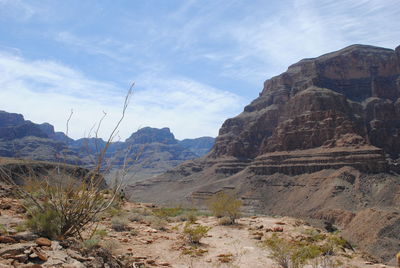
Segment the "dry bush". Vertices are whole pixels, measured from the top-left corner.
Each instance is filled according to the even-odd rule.
[[[116,216],[111,219],[112,227],[113,230],[120,232],[128,230],[128,227],[129,221],[126,217],[120,216]]]
[[[235,224],[236,219],[240,217],[240,210],[242,206],[242,201],[236,198],[234,195],[223,192],[219,192],[213,196],[208,200],[207,204],[209,209],[213,214],[215,216],[219,218],[226,217],[231,221],[229,222],[225,220],[225,224]]]
[[[78,178],[67,172],[63,172],[63,168],[67,164],[60,164],[54,171],[47,176],[38,175],[35,171],[25,173],[20,176],[25,182],[27,177],[31,177],[34,183],[32,191],[16,184],[12,175],[0,169],[1,177],[6,183],[13,185],[16,189],[16,194],[23,200],[26,207],[29,219],[27,223],[30,228],[41,235],[51,238],[62,239],[68,237],[78,237],[82,239],[82,232],[89,227],[93,226],[100,214],[107,210],[118,200],[123,183],[123,177],[118,181],[106,196],[101,189],[104,184],[104,180],[101,173],[107,169],[107,164],[105,160],[105,156],[108,148],[115,137],[118,133],[118,129],[120,124],[124,118],[132,93],[133,83],[125,98],[121,116],[111,133],[107,141],[105,146],[97,151],[94,158],[94,164],[92,170],[83,177]],[[101,124],[106,114],[104,114],[99,123],[95,132],[97,138]],[[68,124],[73,112],[67,120],[67,136],[68,134]]]

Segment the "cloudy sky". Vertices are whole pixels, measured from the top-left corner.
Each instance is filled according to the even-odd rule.
[[[223,121],[241,112],[244,106],[257,97],[262,88],[263,81],[286,70],[287,66],[303,58],[317,56],[356,43],[367,44],[393,48],[400,44],[400,4],[399,0],[228,0],[123,0],[118,1],[94,0],[71,0],[67,1],[45,0],[0,0],[0,110],[21,113],[28,119],[37,123],[48,122],[55,125],[57,131],[66,131],[65,123],[72,108],[74,112],[70,125],[70,136],[77,138],[85,136],[105,111],[107,115],[101,135],[105,136],[120,115],[124,96],[131,82],[135,81],[134,93],[127,116],[120,129],[120,138],[124,139],[139,128],[144,126],[167,127],[180,139],[207,135],[216,136]]]

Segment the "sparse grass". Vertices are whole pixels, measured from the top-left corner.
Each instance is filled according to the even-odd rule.
[[[101,243],[102,247],[109,251],[113,253],[115,253],[115,252],[119,247],[120,249],[120,244],[115,240],[105,240],[105,241]]]
[[[182,253],[182,255],[189,255],[191,257],[198,257],[202,256],[209,251],[206,249],[200,248],[196,246],[189,246],[191,247],[187,247],[183,248]]]
[[[84,249],[91,250],[96,247],[99,246],[100,240],[96,237],[93,238],[85,240],[83,240],[81,244]]]
[[[128,228],[129,221],[128,220],[126,217],[118,216],[111,218],[112,229],[119,232],[124,231],[126,231]]]
[[[158,230],[162,231],[166,231],[167,230],[167,226],[168,222],[166,220],[155,217],[154,219],[153,217],[150,223],[151,227]]]
[[[27,230],[28,228],[26,224],[27,223],[23,223],[19,224],[16,226],[14,228],[16,232],[23,232]]]
[[[158,208],[153,210],[153,214],[157,217],[167,219],[165,218],[175,217],[183,214],[184,212],[184,210],[183,209],[178,207],[179,208]]]
[[[94,236],[99,236],[97,237],[103,238],[107,236],[108,234],[107,230],[103,229],[98,229],[100,230],[96,230],[94,233]]]
[[[110,208],[106,211],[109,217],[111,217],[120,216],[124,214],[124,211],[119,207],[112,207]]]
[[[0,224],[0,234],[4,234],[8,235],[9,231],[8,233],[6,226],[2,224]]]

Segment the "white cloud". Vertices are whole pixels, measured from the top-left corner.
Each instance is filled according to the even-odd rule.
[[[30,61],[21,57],[0,52],[0,108],[9,112],[22,113],[28,119],[36,123],[48,122],[56,126],[56,130],[65,131],[65,125],[70,109],[74,109],[74,115],[71,121],[70,130],[70,135],[75,138],[82,137],[102,115],[102,111],[109,113],[103,124],[104,128],[100,134],[103,138],[111,130],[121,113],[124,91],[111,83],[93,80],[73,69],[58,63],[50,61]],[[127,116],[120,129],[120,136],[124,139],[139,128],[144,126],[161,127],[170,127],[178,138],[191,138],[206,135],[215,136],[223,120],[241,111],[243,106],[242,100],[234,94],[226,91],[222,91],[186,78],[161,78],[154,74],[148,74],[137,77],[135,91]]]
[[[219,62],[223,67],[223,75],[230,77],[234,77],[254,83],[285,71],[287,67],[303,58],[313,57],[342,48],[355,43],[367,44],[392,48],[399,45],[400,27],[400,6],[398,0],[387,0],[383,1],[371,0],[290,0],[273,4],[277,10],[273,13],[268,13],[268,7],[262,8],[256,4],[251,12],[243,12],[242,18],[236,22],[218,25],[211,28],[212,36],[219,36],[231,41],[228,47],[214,52],[205,52],[201,56],[209,60]]]
[[[130,50],[134,48],[133,46],[128,44],[117,41],[110,38],[95,38],[79,37],[69,32],[64,31],[56,34],[56,40],[65,44],[84,49],[87,53],[92,54],[97,54],[105,56],[118,61],[127,61],[131,59],[127,55]]]

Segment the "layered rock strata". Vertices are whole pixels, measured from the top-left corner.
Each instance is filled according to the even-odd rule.
[[[318,218],[328,210],[336,212],[327,218],[337,224],[337,210],[350,216],[342,227],[349,235],[351,226],[358,226],[364,216],[357,217],[358,213],[372,207],[379,211],[398,210],[400,185],[398,177],[400,145],[400,46],[395,50],[363,45],[354,45],[316,58],[302,60],[289,67],[287,71],[266,81],[260,95],[237,116],[224,122],[211,152],[205,157],[186,164],[142,184],[131,185],[128,190],[135,200],[163,203],[187,202],[200,204],[218,191],[229,190],[236,192],[244,202],[248,211]],[[400,219],[395,212],[391,225],[369,226],[378,229],[370,247],[364,247],[368,252],[388,262],[400,239],[388,239],[388,235]],[[359,237],[348,235],[348,238],[362,246],[367,243]]]

